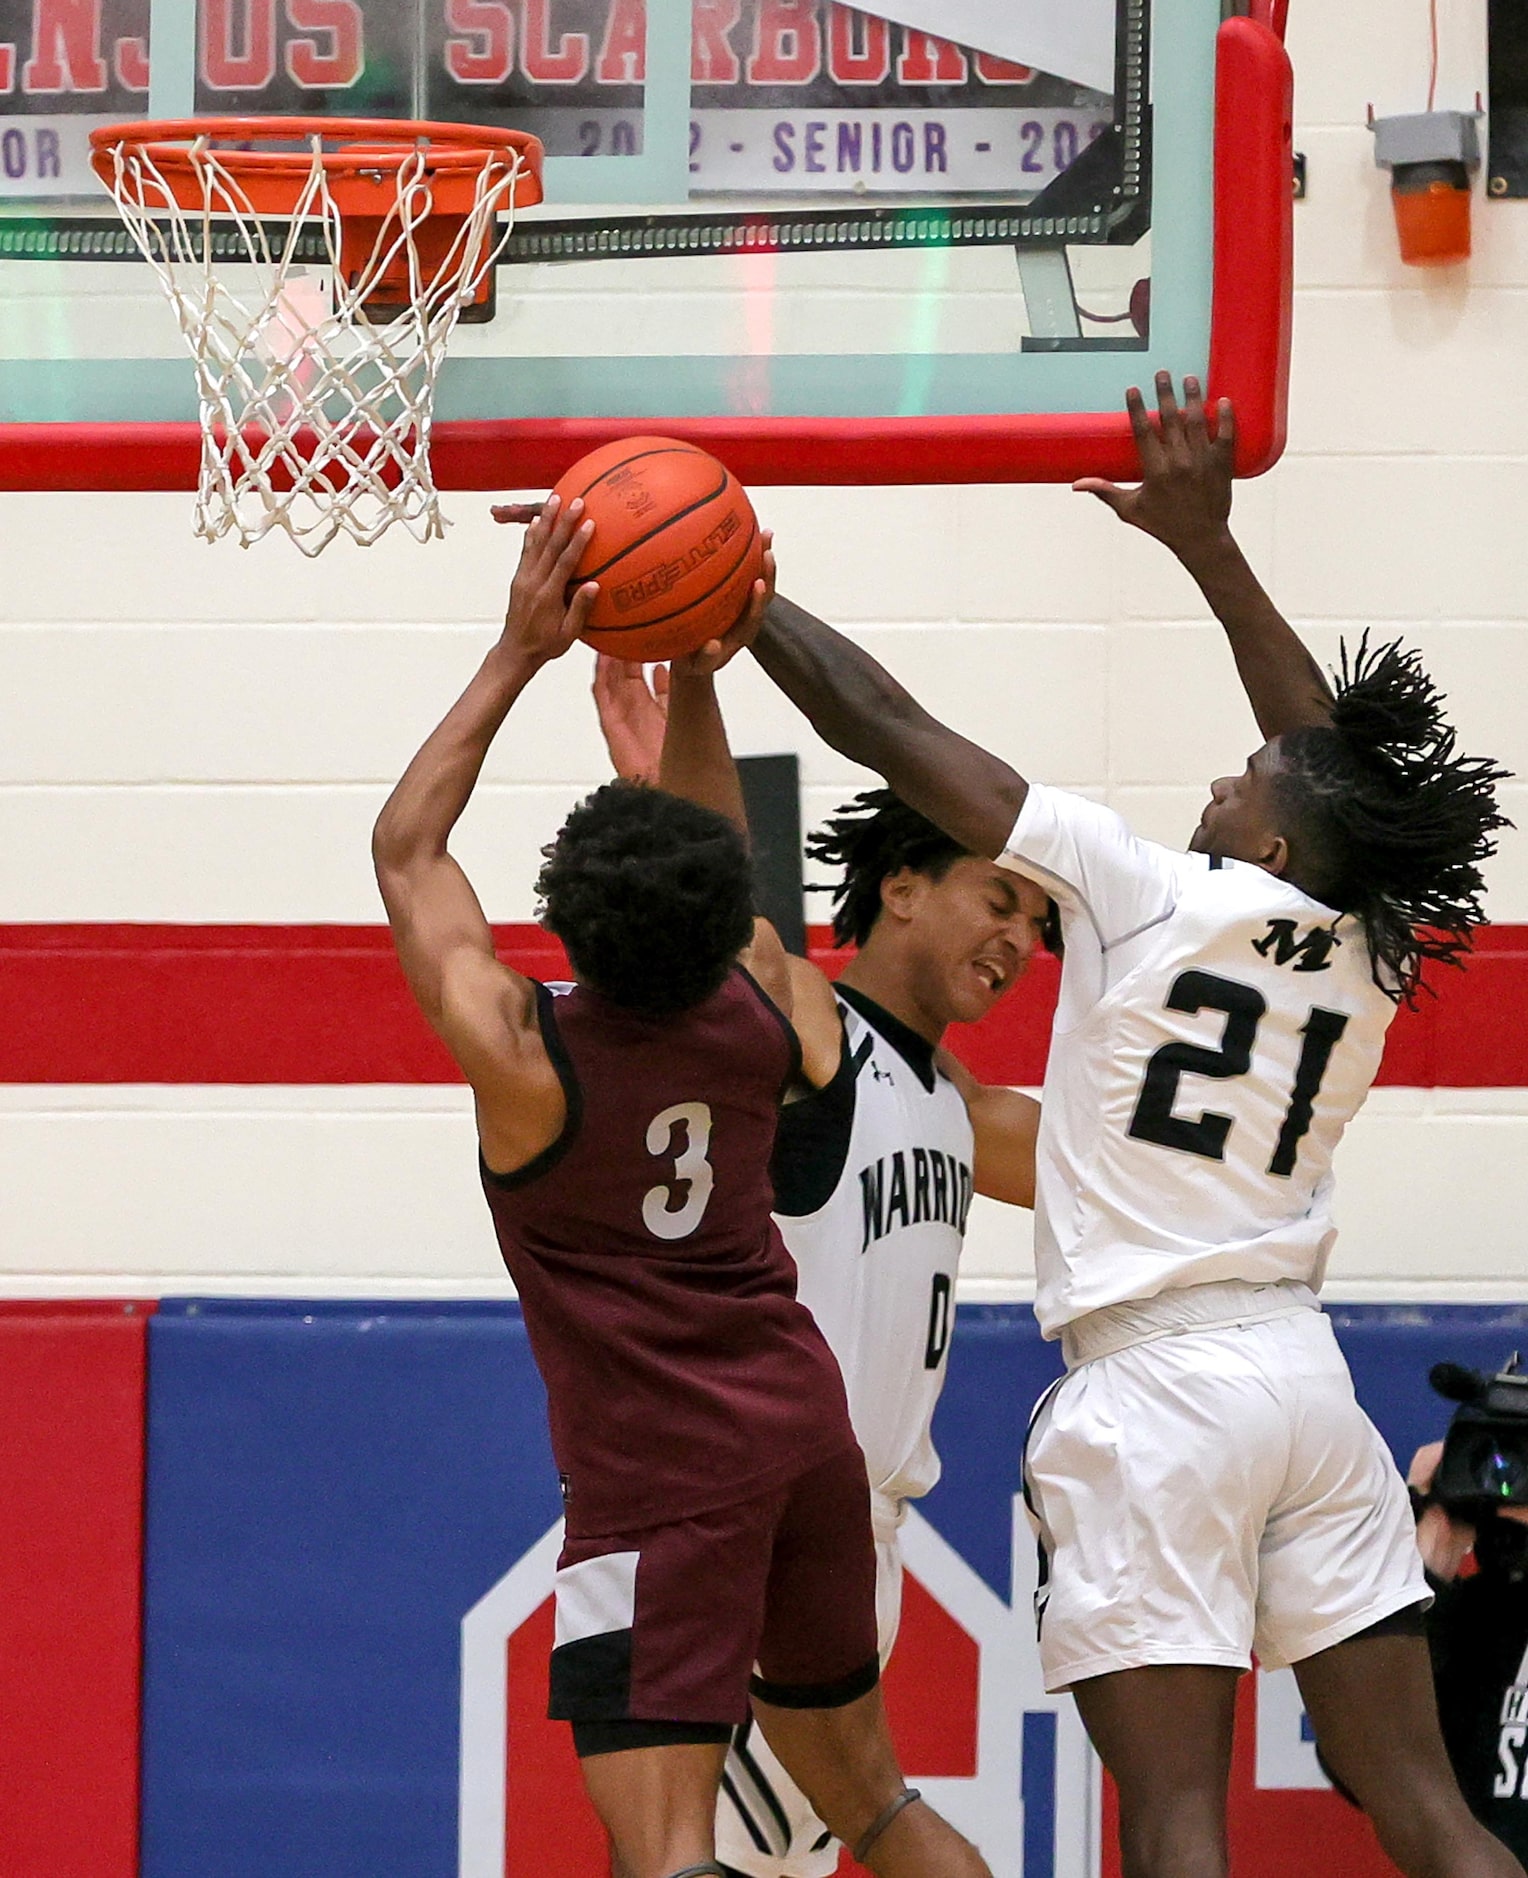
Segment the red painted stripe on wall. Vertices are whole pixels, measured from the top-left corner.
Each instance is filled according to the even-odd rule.
[[[231,927],[104,925],[0,925],[0,1083],[334,1084],[426,1084],[459,1081],[450,1060],[412,1005],[384,927]],[[1381,1080],[1390,1084],[1449,1087],[1528,1087],[1528,926],[1487,928],[1468,971],[1439,974],[1439,996],[1396,1019]],[[993,1082],[1034,1085],[1041,1080],[1060,967],[1045,956],[982,1024],[951,1033],[954,1047],[980,1077]],[[561,948],[532,924],[497,929],[505,960],[536,977],[567,975]],[[831,972],[841,963],[822,929],[813,929],[813,955]]]

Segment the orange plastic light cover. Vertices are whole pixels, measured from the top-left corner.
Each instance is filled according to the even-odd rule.
[[[1472,252],[1471,193],[1443,180],[1434,180],[1419,190],[1393,189],[1392,196],[1402,258],[1407,265],[1438,268],[1467,260]]]

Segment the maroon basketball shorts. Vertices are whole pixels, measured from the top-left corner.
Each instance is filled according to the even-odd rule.
[[[747,1716],[750,1690],[766,1703],[799,1708],[838,1708],[866,1694],[878,1681],[875,1554],[865,1465],[859,1448],[853,1447],[760,1496],[661,1526],[565,1543],[557,1571],[555,1644],[551,1660],[549,1716],[573,1722],[576,1748],[584,1755],[679,1742],[723,1742]]]

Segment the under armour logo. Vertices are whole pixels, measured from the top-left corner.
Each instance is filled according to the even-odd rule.
[[[1269,922],[1269,931],[1263,939],[1252,941],[1253,949],[1265,958],[1272,957],[1277,966],[1292,965],[1295,972],[1312,973],[1331,969],[1331,953],[1343,943],[1334,929],[1315,927],[1301,938],[1297,921],[1277,919]]]

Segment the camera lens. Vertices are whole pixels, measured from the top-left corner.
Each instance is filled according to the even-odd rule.
[[[1473,1492],[1488,1500],[1501,1505],[1528,1505],[1528,1449],[1518,1443],[1505,1443],[1491,1431],[1478,1429],[1468,1443],[1464,1462]]]
[[[1504,1500],[1512,1498],[1521,1489],[1523,1470],[1520,1458],[1505,1454],[1499,1446],[1494,1445],[1482,1457],[1482,1483],[1494,1496]]]

